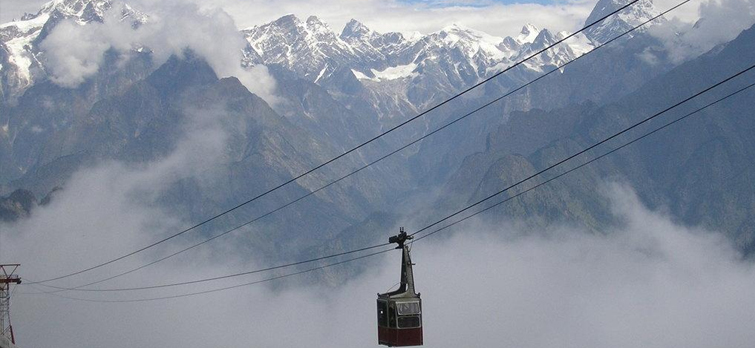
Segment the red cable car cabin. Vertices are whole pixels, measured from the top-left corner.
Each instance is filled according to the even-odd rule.
[[[415,293],[412,265],[409,247],[403,243],[408,239],[412,239],[402,229],[400,234],[390,238],[389,242],[398,244],[397,249],[402,249],[401,285],[398,290],[382,294],[378,294],[377,305],[378,333],[378,344],[388,346],[415,346],[423,344],[422,320],[422,310],[420,294]]]

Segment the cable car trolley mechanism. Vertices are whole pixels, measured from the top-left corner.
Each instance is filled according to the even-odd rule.
[[[413,273],[409,246],[404,243],[414,237],[408,236],[402,227],[399,234],[389,238],[389,242],[398,244],[397,249],[402,249],[401,276],[400,287],[395,291],[379,294],[377,300],[378,340],[379,345],[394,346],[415,346],[423,344],[422,318],[422,310],[420,294],[415,292]]]

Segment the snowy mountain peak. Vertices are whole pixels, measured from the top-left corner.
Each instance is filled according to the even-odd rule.
[[[514,51],[518,50],[521,45],[516,40],[509,36],[509,37],[504,38],[502,42],[498,45],[497,46],[499,50],[504,51]]]
[[[97,21],[101,21],[105,14],[112,6],[112,2],[109,0],[55,0],[45,4],[37,15],[57,12],[67,17],[73,17],[83,22]]]
[[[340,36],[342,39],[351,38],[368,37],[373,31],[360,22],[352,18],[346,25],[343,30]]]
[[[120,12],[120,20],[130,19],[137,25],[145,23],[148,19],[147,15],[134,9],[126,3],[116,2],[109,0],[54,0],[45,4],[36,15],[23,17],[26,19],[30,19],[45,15],[56,17],[62,17],[72,19],[80,24],[84,24],[95,21],[102,22],[107,12],[113,7],[117,7]]]
[[[369,84],[390,81],[395,84],[425,83],[429,85],[440,85],[444,93],[450,94],[512,64],[517,59],[532,53],[535,47],[544,47],[556,40],[552,33],[527,24],[516,38],[502,38],[455,23],[428,35],[417,34],[407,39],[404,35],[394,32],[383,34],[374,31],[356,20],[349,21],[339,35],[317,16],[311,16],[303,20],[290,13],[271,22],[241,30],[248,43],[242,62],[244,66],[259,64],[276,65],[312,82],[339,88],[335,83],[343,76],[343,72],[351,70],[357,78]],[[117,3],[110,0],[57,0],[47,4],[37,17],[28,19],[30,30],[13,29],[12,33],[38,33],[51,17],[71,18],[84,25],[89,12],[102,21],[104,12]],[[35,81],[34,71],[45,72],[36,59],[36,50],[27,46],[37,36],[24,34],[23,40],[3,42],[12,51],[9,65],[5,72],[23,80],[16,84],[25,88]],[[541,64],[554,64],[573,57],[573,52],[567,47],[550,53],[529,63],[526,68],[539,72]],[[436,94],[405,96],[407,105],[419,107],[432,101]],[[0,25],[0,34],[4,34],[4,27]],[[375,85],[379,95],[382,87]]]
[[[0,96],[11,101],[19,96],[39,78],[44,78],[46,73],[38,56],[40,52],[37,46],[43,38],[44,27],[50,29],[62,20],[67,19],[82,25],[92,22],[101,22],[105,20],[106,12],[110,11],[115,5],[111,0],[56,0],[45,3],[36,14],[25,14],[20,21],[14,21],[0,25],[0,47],[6,48],[4,53],[0,48],[0,60],[7,59],[7,63],[0,64],[0,80],[6,80],[7,87],[0,88]],[[131,20],[134,26],[147,22],[147,16],[120,2],[118,20]]]
[[[340,41],[337,37],[334,31],[332,31],[328,25],[315,16],[311,16],[307,18],[306,27],[308,31],[317,41],[329,43]]]
[[[249,63],[279,64],[305,77],[314,79],[320,76],[326,66],[347,62],[353,54],[353,49],[330,29],[328,25],[315,16],[310,16],[304,23],[294,15],[287,15],[269,23],[243,30],[242,32],[252,48],[261,60]]]
[[[302,23],[297,16],[293,14],[289,14],[283,16],[272,22],[261,26],[264,27],[274,27],[286,29],[294,29],[297,27],[301,27]],[[253,28],[247,29],[250,30],[259,27],[255,25]]]
[[[532,33],[535,33],[539,31],[537,27],[530,23],[526,23],[528,24],[525,24],[520,32],[523,35],[528,35]]]
[[[470,29],[462,24],[458,23],[453,23],[449,25],[448,25],[439,31],[444,32],[465,31],[470,31]]]
[[[490,35],[481,31],[469,28],[457,23],[446,27],[440,31],[429,36],[431,39],[435,37],[439,38],[442,42],[441,46],[459,50],[471,61],[475,60],[475,55],[482,54],[481,59],[502,59],[505,55],[498,46],[503,40],[503,38]]]
[[[523,26],[523,27],[520,33],[516,38],[517,43],[521,44],[526,43],[532,43],[536,38],[540,32],[538,28],[532,24],[527,24]]]
[[[609,17],[585,31],[585,35],[595,44],[603,43],[620,34],[646,21],[660,13],[655,8],[652,0],[641,0],[636,3],[624,9],[615,15]],[[596,5],[584,24],[587,25],[591,24],[597,21],[601,18],[629,3],[629,0],[600,0]]]
[[[549,30],[545,29],[543,29],[537,36],[533,42],[533,46],[542,46],[543,48],[554,43],[558,40]]]
[[[316,16],[309,16],[304,23],[295,14],[289,14],[279,18],[272,22],[260,26],[256,26],[241,31],[246,33],[257,32],[255,33],[265,32],[271,34],[290,36],[310,41],[326,39],[335,37],[335,35],[329,27]]]
[[[319,18],[313,15],[307,18],[306,22],[308,27],[317,28],[324,28],[328,30],[329,30],[329,28],[326,23],[322,22]]]
[[[493,36],[481,31],[476,30],[457,23],[454,23],[444,28],[436,33],[450,46],[455,46],[458,42],[463,41],[467,43],[474,42],[478,42],[482,41],[489,44],[497,45],[504,39],[499,37]]]

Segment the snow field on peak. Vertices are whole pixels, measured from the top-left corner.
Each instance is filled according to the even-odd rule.
[[[454,48],[461,45],[469,58],[471,58],[480,51],[484,52],[488,58],[496,60],[507,58],[507,54],[497,47],[503,41],[503,37],[498,37],[457,24],[454,24],[436,33],[443,38],[443,42],[449,47]]]
[[[540,32],[538,28],[531,24],[526,24],[522,29],[519,35],[515,39],[516,42],[520,44],[528,43],[532,43],[536,39]]]
[[[11,22],[0,25],[0,31],[11,31],[14,26],[20,35],[5,42],[4,43],[9,53],[8,62],[17,68],[17,76],[20,88],[28,86],[33,82],[31,76],[31,67],[33,58],[33,54],[30,50],[32,42],[38,37],[44,24],[49,20],[49,13],[43,13],[29,20]]]
[[[44,13],[31,19],[25,20],[12,21],[7,23],[0,24],[0,30],[7,29],[11,27],[16,27],[19,32],[24,33],[28,33],[33,30],[41,28],[46,22],[49,18],[49,14]]]
[[[360,72],[352,69],[352,71],[357,78],[361,80],[368,80],[377,82],[389,80],[395,80],[405,78],[411,78],[419,75],[415,71],[418,65],[415,62],[410,64],[393,67],[389,67],[384,70],[380,71],[373,69],[371,71],[375,77],[371,78]]]

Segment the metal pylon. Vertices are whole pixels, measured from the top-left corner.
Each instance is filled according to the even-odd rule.
[[[20,284],[21,280],[19,276],[14,274],[19,265],[20,264],[4,264],[0,266],[0,334],[11,341],[15,346],[15,339],[11,322],[10,315],[11,284]]]

